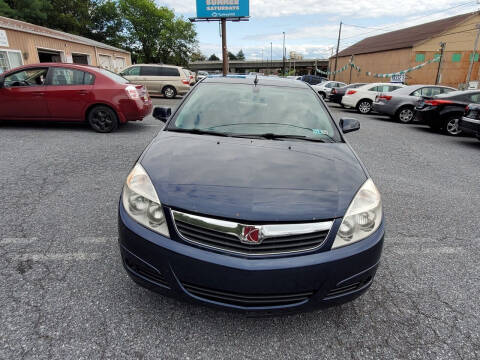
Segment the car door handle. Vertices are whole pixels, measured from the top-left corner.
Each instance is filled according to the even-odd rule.
[[[37,91],[33,92],[33,95],[37,96],[41,96],[45,95],[45,93],[40,91]]]
[[[85,90],[81,90],[77,92],[79,95],[87,95],[88,93],[89,92]]]

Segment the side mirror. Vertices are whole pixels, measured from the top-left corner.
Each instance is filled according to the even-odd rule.
[[[153,117],[163,122],[166,122],[169,118],[171,116],[171,112],[172,112],[170,107],[155,107],[153,111]]]
[[[358,120],[350,118],[341,118],[339,123],[343,133],[347,133],[359,130],[360,128],[360,123]]]

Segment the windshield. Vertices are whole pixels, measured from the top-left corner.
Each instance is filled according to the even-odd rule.
[[[341,141],[340,136],[329,115],[324,107],[311,89],[240,84],[226,84],[211,83],[198,86],[184,104],[175,117],[170,123],[167,130],[175,129],[213,131],[225,134],[236,135],[260,135],[264,134],[289,135],[330,141]]]

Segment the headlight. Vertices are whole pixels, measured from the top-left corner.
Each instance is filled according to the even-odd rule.
[[[351,244],[361,240],[367,237],[377,230],[382,220],[382,211],[381,196],[372,180],[368,179],[362,186],[355,196],[346,212],[346,213],[338,230],[332,249]]]
[[[128,214],[137,222],[146,227],[169,238],[169,233],[164,214],[163,209],[153,185],[148,175],[141,165],[137,163],[128,176],[123,190],[122,197],[123,205]]]

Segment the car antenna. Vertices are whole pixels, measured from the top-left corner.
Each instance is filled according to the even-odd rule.
[[[254,85],[255,87],[258,83],[258,74],[256,74],[254,81]]]

